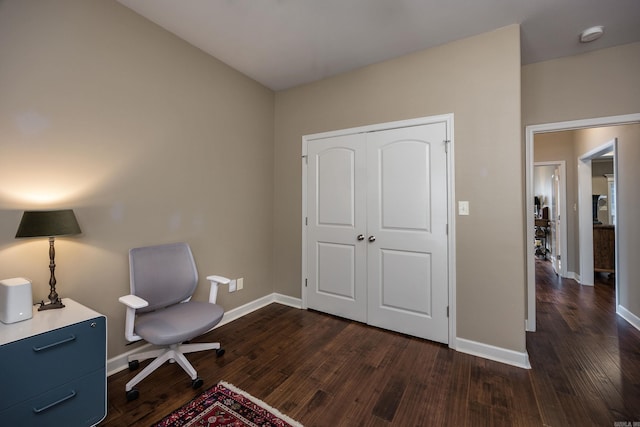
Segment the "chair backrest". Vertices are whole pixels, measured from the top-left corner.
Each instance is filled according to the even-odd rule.
[[[140,297],[149,302],[149,306],[136,311],[145,312],[172,305],[184,301],[193,295],[198,283],[198,274],[191,250],[187,243],[174,243],[162,245],[134,248],[129,251],[130,274],[130,287],[131,293]]]

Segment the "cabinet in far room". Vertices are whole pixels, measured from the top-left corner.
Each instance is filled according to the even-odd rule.
[[[598,272],[615,273],[615,227],[612,225],[593,225],[593,242],[594,264],[594,271]]]

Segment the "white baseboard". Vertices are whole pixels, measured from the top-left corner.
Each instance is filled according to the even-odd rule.
[[[616,313],[637,329],[640,330],[640,317],[637,316],[624,307],[618,304],[617,308]]]
[[[299,309],[302,309],[302,300],[299,298],[291,297],[286,295],[275,293],[274,294],[274,302],[284,305]]]
[[[523,353],[473,341],[461,338],[456,338],[456,350],[468,354],[507,364],[526,369],[531,369],[527,352]]]
[[[454,350],[526,369],[531,369],[527,352],[522,353],[461,338],[456,338]],[[296,298],[276,293],[273,293],[226,312],[222,320],[214,329],[234,321],[250,313],[266,306],[272,303],[277,303],[299,309],[302,309],[302,299]],[[107,360],[107,375],[109,376],[128,368],[128,361],[127,357],[131,354],[139,352],[148,347],[153,347],[149,344],[144,344],[124,353]],[[618,307],[627,314],[618,313],[636,327],[640,324],[640,319],[622,307]],[[626,316],[636,320],[629,320]]]
[[[567,278],[572,279],[579,283],[580,283],[580,275],[574,272],[567,272]]]
[[[272,303],[277,303],[300,309],[302,306],[302,300],[300,299],[276,293],[273,293],[226,312],[221,322],[212,329],[215,329],[229,323]],[[146,344],[136,347],[130,351],[124,353],[107,360],[107,377],[128,368],[128,361],[127,357],[131,354],[140,352],[145,348],[151,348],[152,344]]]
[[[536,330],[536,326],[535,322],[527,318],[526,320],[525,318],[525,331],[528,332],[535,332]]]

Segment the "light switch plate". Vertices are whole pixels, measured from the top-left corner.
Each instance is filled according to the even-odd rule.
[[[459,215],[468,215],[470,214],[469,207],[469,202],[467,201],[459,201],[458,204]]]

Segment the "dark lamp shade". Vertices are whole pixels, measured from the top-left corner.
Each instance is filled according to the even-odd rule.
[[[68,209],[67,210],[45,211],[25,211],[23,215],[15,237],[17,238],[32,237],[44,237],[59,236],[80,234],[81,231],[73,211],[74,210]]]

